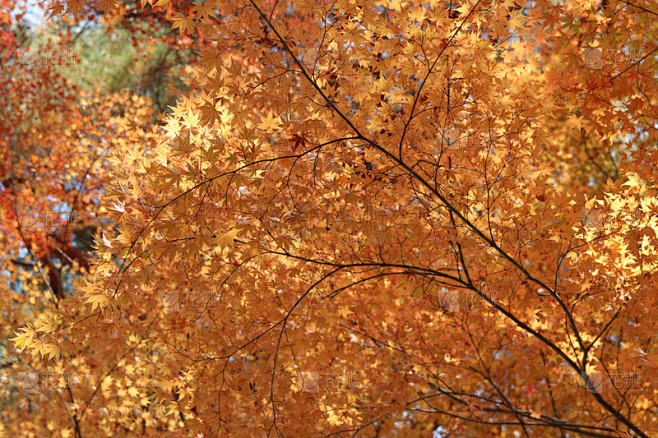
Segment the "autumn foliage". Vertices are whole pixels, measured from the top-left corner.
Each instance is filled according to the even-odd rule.
[[[6,394],[1,431],[9,436],[145,436],[574,437],[658,437],[658,284],[657,104],[658,5],[649,1],[359,1],[209,0],[201,4],[170,0],[48,2],[52,16],[74,20],[101,18],[110,28],[147,29],[154,19],[169,26],[171,50],[198,50],[185,72],[190,87],[158,122],[144,97],[103,93],[62,95],[68,85],[58,76],[32,81],[16,62],[0,97],[14,107],[0,123],[3,296]],[[29,104],[30,91],[54,101]],[[2,41],[0,56],[17,49]],[[41,114],[25,123],[32,110]],[[81,234],[94,244],[81,245]]]

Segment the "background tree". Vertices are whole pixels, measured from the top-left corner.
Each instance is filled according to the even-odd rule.
[[[134,142],[144,140],[154,120],[149,102],[128,92],[113,95],[79,89],[66,76],[75,75],[66,69],[80,71],[76,52],[66,38],[45,38],[24,26],[25,4],[5,1],[0,7],[2,69],[0,79],[2,86],[0,120],[0,243],[3,250],[0,256],[0,307],[3,313],[3,322],[0,328],[1,349],[0,432],[10,435],[34,436],[55,433],[48,422],[61,420],[55,412],[60,412],[68,420],[66,401],[49,390],[58,387],[65,389],[76,383],[57,355],[44,344],[40,350],[47,359],[15,349],[8,341],[19,327],[29,326],[35,321],[69,321],[77,316],[69,313],[65,302],[72,294],[72,280],[93,273],[93,241],[113,229],[112,224],[101,218],[100,197],[109,181],[108,156],[131,149]],[[38,419],[32,414],[36,406],[48,406],[49,401],[54,408]]]

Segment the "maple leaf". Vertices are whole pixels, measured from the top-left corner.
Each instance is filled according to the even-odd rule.
[[[261,118],[261,123],[257,127],[262,130],[267,131],[277,130],[280,125],[279,117],[275,116],[270,112],[265,116]]]
[[[48,9],[49,13],[48,18],[52,18],[57,15],[59,15],[64,8],[65,7],[61,3],[57,2],[48,7]]]
[[[80,14],[83,10],[83,2],[79,0],[73,0],[75,1],[70,1],[67,3],[67,7],[65,13],[71,13],[75,16]]]
[[[215,17],[215,12],[214,14],[212,2],[208,1],[202,4],[195,3],[192,9],[196,14],[198,20],[202,20],[207,19],[210,17]]]
[[[181,35],[185,32],[190,30],[194,28],[195,24],[193,20],[180,13],[175,13],[172,18],[172,26],[174,29],[178,28]]]

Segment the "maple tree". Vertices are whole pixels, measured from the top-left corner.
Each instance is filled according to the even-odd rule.
[[[656,280],[658,212],[656,186],[656,37],[658,8],[649,1],[459,1],[455,2],[210,0],[202,4],[144,1],[139,7],[156,9],[171,21],[172,32],[202,35],[199,63],[187,69],[192,91],[181,96],[158,131],[123,124],[132,140],[107,157],[98,197],[103,215],[115,227],[97,235],[96,252],[87,274],[76,277],[72,293],[18,330],[13,342],[40,372],[76,375],[75,386],[60,377],[36,400],[12,406],[11,414],[30,421],[7,426],[31,433],[82,436],[539,436],[648,437],[658,435]],[[56,5],[53,13],[103,9],[112,24],[134,3],[76,1]]]

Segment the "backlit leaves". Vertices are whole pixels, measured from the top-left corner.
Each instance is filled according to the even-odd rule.
[[[33,368],[68,361],[97,382],[81,385],[73,396],[87,414],[67,426],[112,433],[239,436],[428,435],[444,431],[463,436],[655,435],[656,374],[649,358],[655,351],[657,205],[655,189],[655,57],[648,56],[627,72],[609,64],[609,55],[656,31],[651,9],[618,2],[484,2],[263,2],[252,0],[183,5],[167,1],[151,5],[167,12],[174,33],[207,37],[198,65],[188,70],[192,87],[164,117],[161,131],[122,130],[130,140],[113,149],[103,164],[112,173],[99,189],[100,214],[116,228],[99,236],[93,269],[79,278],[54,319],[39,319],[19,332],[15,345],[42,356]],[[601,59],[581,55],[587,47],[601,50]]]

